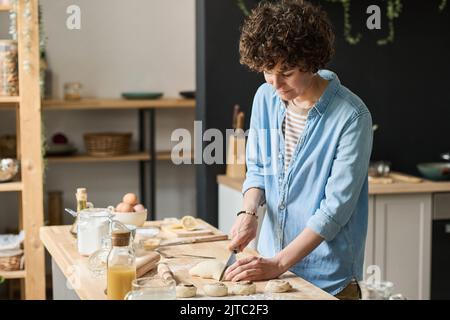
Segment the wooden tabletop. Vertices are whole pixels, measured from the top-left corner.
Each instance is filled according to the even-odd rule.
[[[398,176],[392,180],[392,183],[375,183],[369,180],[369,195],[386,194],[399,194],[422,193],[450,192],[450,182],[438,182],[422,179],[421,182],[411,182],[401,181],[396,178],[399,176],[408,181],[409,177],[413,181],[418,178],[404,174],[394,173]],[[225,175],[219,175],[217,178],[217,183],[223,185],[227,186],[238,191],[242,191],[242,186],[244,182],[245,178],[232,178]]]
[[[76,240],[70,233],[70,226],[51,226],[41,228],[40,234],[42,242],[77,294],[82,299],[105,300],[106,296],[104,292],[106,285],[106,276],[95,277],[88,268],[87,262],[88,258],[80,256],[77,251]],[[289,293],[277,294],[269,296],[262,293],[266,283],[265,281],[257,282],[257,294],[249,297],[239,296],[231,296],[227,298],[262,299],[299,299],[304,300],[331,299],[335,298],[319,288],[287,271],[281,278],[286,278],[295,289]],[[227,249],[228,240],[163,247],[163,253],[176,257],[179,253],[206,256],[211,256],[225,261],[230,253]],[[190,276],[188,270],[195,265],[204,260],[199,258],[178,257],[160,260],[168,263],[177,280],[194,283],[198,289],[197,299],[208,299],[203,293],[202,286],[215,281]],[[238,258],[250,255],[257,255],[256,251],[247,248],[244,252],[238,254]],[[154,225],[159,222],[147,222],[146,225]],[[155,270],[147,274],[150,275],[156,272]]]

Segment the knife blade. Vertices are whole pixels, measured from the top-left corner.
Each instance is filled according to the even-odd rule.
[[[221,274],[219,281],[222,281],[224,276],[224,274],[228,267],[229,267],[236,262],[236,254],[239,252],[235,249],[233,250],[232,250],[229,257]]]

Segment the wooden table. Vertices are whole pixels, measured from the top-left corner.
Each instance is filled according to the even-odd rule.
[[[106,286],[106,276],[95,277],[90,271],[87,264],[88,258],[80,256],[77,251],[76,240],[69,232],[71,226],[52,226],[41,228],[40,236],[42,241],[52,258],[54,299],[74,299],[103,300],[107,298],[104,292]],[[267,298],[278,299],[299,299],[303,300],[315,299],[336,299],[319,288],[287,271],[281,278],[286,278],[295,289],[291,292],[269,296],[262,294],[266,281],[257,282],[257,294],[249,297],[239,296],[230,296],[227,298],[248,299],[263,299]],[[163,252],[173,256],[181,253],[215,257],[221,260],[226,260],[229,254],[227,249],[228,240],[163,247]],[[177,280],[191,282],[197,286],[198,292],[196,299],[209,299],[203,293],[202,286],[215,281],[190,276],[188,270],[203,259],[191,258],[181,258],[164,259],[160,260],[169,264]],[[249,255],[257,255],[256,251],[247,248],[243,253],[238,254],[238,258]],[[148,226],[157,222],[147,222]],[[156,272],[152,271],[148,275]]]

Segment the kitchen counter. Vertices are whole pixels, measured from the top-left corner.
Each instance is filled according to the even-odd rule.
[[[407,182],[394,179],[392,183],[376,183],[369,181],[369,195],[394,194],[427,193],[446,192],[450,192],[450,182],[438,182],[422,179],[422,182]],[[217,181],[219,185],[223,185],[235,190],[241,192],[244,178],[232,178],[225,175],[217,175]],[[406,178],[416,178],[411,176],[397,173],[399,175]]]
[[[369,267],[375,265],[379,267],[386,280],[393,282],[397,292],[401,293],[409,299],[430,299],[432,230],[433,220],[439,218],[439,212],[450,212],[450,202],[437,206],[435,200],[441,197],[450,197],[450,182],[435,182],[395,172],[393,172],[386,178],[375,178],[369,177],[368,222],[363,273],[364,279],[373,275]],[[221,175],[216,178],[218,183],[219,229],[229,233],[235,221],[235,213],[241,210],[243,198],[242,192],[243,178],[239,179]],[[250,245],[257,248],[261,226],[266,212],[266,206],[258,207],[258,226],[257,237]]]
[[[54,299],[86,299],[105,300],[106,276],[94,277],[87,266],[88,258],[78,255],[76,240],[70,233],[70,226],[50,226],[41,228],[40,236],[42,241],[52,258]],[[164,247],[164,253],[175,256],[181,253],[208,256],[213,256],[221,260],[226,260],[229,252],[226,248],[229,240],[221,241],[207,242]],[[303,279],[296,276],[290,271],[280,276],[289,280],[295,289],[291,292],[280,294],[279,299],[335,299],[334,297]],[[201,289],[203,285],[215,281],[189,276],[188,271],[194,265],[203,260],[196,258],[184,258],[160,259],[168,263],[178,281],[185,281],[194,283],[198,289],[197,299],[208,298],[204,296]],[[252,249],[247,248],[244,252],[238,254],[238,258],[258,254]],[[262,293],[266,281],[257,282],[257,293]],[[158,222],[147,222],[146,225],[153,225]],[[154,274],[154,270],[147,275]]]

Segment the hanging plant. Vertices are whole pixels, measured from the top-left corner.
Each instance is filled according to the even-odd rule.
[[[249,16],[250,13],[246,6],[245,2],[243,1],[245,0],[236,0],[237,4],[237,5],[241,11],[242,11],[245,16]]]
[[[344,11],[344,36],[346,40],[349,44],[355,45],[355,44],[359,43],[362,37],[362,36],[359,32],[357,35],[353,36],[351,31],[352,27],[350,20],[350,8],[351,0],[326,0],[330,2],[336,3],[338,2],[342,4]]]
[[[386,14],[388,21],[389,32],[387,37],[377,40],[377,45],[385,45],[394,41],[395,37],[395,28],[394,21],[399,17],[403,7],[402,0],[387,0],[386,10]],[[351,0],[325,0],[332,3],[339,3],[342,5],[344,13],[344,38],[349,44],[354,45],[360,42],[362,35],[359,33],[355,35],[352,35],[352,30],[350,10],[351,4]],[[244,15],[247,17],[250,13],[244,1],[245,0],[235,0],[237,5]],[[446,8],[447,4],[447,0],[441,0],[438,8],[440,13]]]

